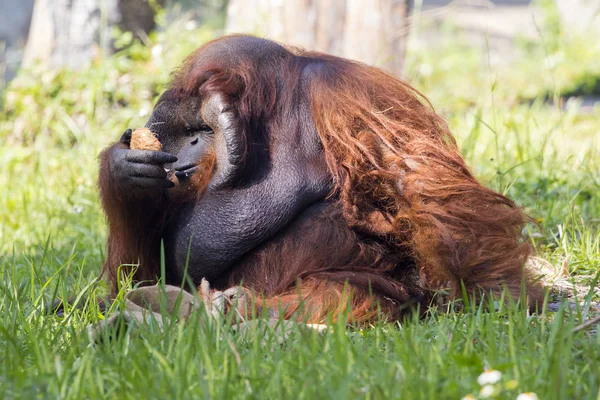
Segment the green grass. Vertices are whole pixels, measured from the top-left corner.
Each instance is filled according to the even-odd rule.
[[[529,43],[523,50],[537,57],[521,57],[513,64],[500,68],[487,66],[486,55],[446,37],[436,51],[414,50],[408,54],[407,78],[421,90],[447,119],[469,164],[481,181],[509,195],[540,223],[527,230],[540,255],[553,263],[564,279],[577,285],[579,298],[572,307],[565,302],[559,311],[531,315],[514,307],[500,308],[492,303],[472,306],[461,312],[433,311],[426,320],[410,319],[401,325],[384,323],[362,330],[335,325],[324,335],[296,330],[283,347],[266,333],[241,338],[224,325],[202,326],[195,315],[184,325],[169,326],[164,333],[151,326],[120,333],[114,340],[92,345],[84,327],[103,318],[93,304],[81,309],[68,309],[64,318],[42,314],[50,299],[80,294],[81,303],[103,291],[102,284],[95,284],[105,253],[106,226],[98,202],[96,183],[98,153],[128,127],[142,127],[158,94],[165,88],[170,72],[187,53],[211,37],[211,32],[194,29],[181,36],[186,26],[185,20],[150,38],[149,47],[135,45],[109,59],[99,60],[83,71],[48,72],[40,68],[22,72],[6,92],[0,115],[0,274],[0,396],[5,398],[350,398],[458,399],[470,393],[479,395],[478,375],[487,367],[503,373],[496,397],[514,399],[520,392],[533,391],[542,399],[600,399],[600,337],[597,328],[575,333],[571,331],[594,313],[591,303],[598,301],[597,276],[600,266],[600,108],[582,114],[577,102],[569,103],[564,111],[543,101],[549,91],[555,95],[560,88],[551,81],[563,72],[546,68],[535,58],[547,53],[542,43]],[[564,68],[582,70],[574,40],[555,40],[555,50],[575,56]],[[586,48],[580,58],[588,61],[590,50]]]

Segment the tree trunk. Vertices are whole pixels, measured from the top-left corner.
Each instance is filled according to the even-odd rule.
[[[401,75],[409,28],[408,19],[410,0],[300,0],[291,1],[272,0],[230,0],[227,14],[226,33],[250,33],[269,38],[286,44],[299,46],[312,50],[321,51],[349,58],[382,67],[395,74]]]
[[[154,18],[154,11],[147,0],[36,0],[24,60],[25,65],[37,60],[50,65],[78,68],[86,64],[95,57],[112,53],[111,27],[116,25],[123,31],[133,32],[134,37],[144,38],[155,27]],[[157,0],[157,4],[164,4],[164,0]]]
[[[0,95],[4,84],[13,78],[23,56],[23,48],[26,41],[33,9],[33,0],[1,0],[0,25]]]

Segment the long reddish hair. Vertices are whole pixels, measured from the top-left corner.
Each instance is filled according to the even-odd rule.
[[[410,86],[377,68],[327,55],[308,53],[313,57],[319,57],[325,64],[311,81],[311,96],[313,115],[325,152],[329,168],[335,179],[346,221],[352,226],[390,239],[400,246],[408,247],[418,266],[423,281],[430,289],[449,288],[452,295],[459,295],[462,281],[469,290],[475,285],[498,291],[506,284],[516,299],[519,295],[525,264],[533,249],[521,236],[522,227],[530,220],[516,204],[505,196],[481,185],[474,177],[460,155],[456,143],[445,122],[432,108],[422,95]]]

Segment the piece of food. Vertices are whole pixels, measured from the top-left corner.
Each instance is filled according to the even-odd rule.
[[[132,134],[131,138],[130,147],[133,150],[150,150],[157,151],[161,150],[162,146],[160,142],[155,135],[147,128],[141,128],[135,130]]]
[[[177,176],[173,170],[168,170],[167,173],[167,179],[168,179],[174,183],[175,185],[179,185],[180,184],[179,180]]]
[[[155,134],[151,132],[148,128],[141,128],[136,130],[131,134],[130,149],[135,150],[143,150],[160,151],[162,147],[161,143],[157,138]],[[167,170],[167,178],[177,185],[179,184],[178,179],[173,170]]]

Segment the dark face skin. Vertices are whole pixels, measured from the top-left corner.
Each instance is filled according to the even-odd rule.
[[[177,97],[168,91],[161,96],[146,126],[156,133],[164,148],[160,152],[119,149],[111,165],[111,178],[120,182],[120,187],[142,197],[155,197],[163,190],[168,199],[174,185],[167,179],[165,169],[174,170],[182,182],[198,171],[199,162],[210,153],[216,155],[216,165],[208,186],[201,197],[181,204],[167,204],[167,222],[162,231],[165,246],[167,277],[170,282],[181,282],[185,269],[196,285],[202,278],[217,279],[235,263],[288,225],[308,207],[323,200],[329,193],[332,186],[331,177],[327,169],[321,144],[312,119],[306,89],[303,85],[297,85],[293,94],[300,101],[283,115],[279,113],[254,121],[250,127],[240,120],[237,104],[217,92],[204,95]],[[223,64],[250,61],[260,68],[266,54],[279,56],[294,57],[274,43],[255,38],[231,38],[207,48],[194,60],[200,69],[203,64]],[[279,79],[274,71],[273,80]]]
[[[177,162],[165,164],[165,168],[174,172],[180,182],[185,183],[192,175],[198,171],[198,162],[208,155],[210,151],[214,149],[214,130],[202,119],[201,110],[202,100],[198,97],[190,98],[180,101],[174,99],[169,92],[165,92],[158,101],[154,111],[146,125],[152,131],[156,134],[162,145],[162,150],[177,156]]]

